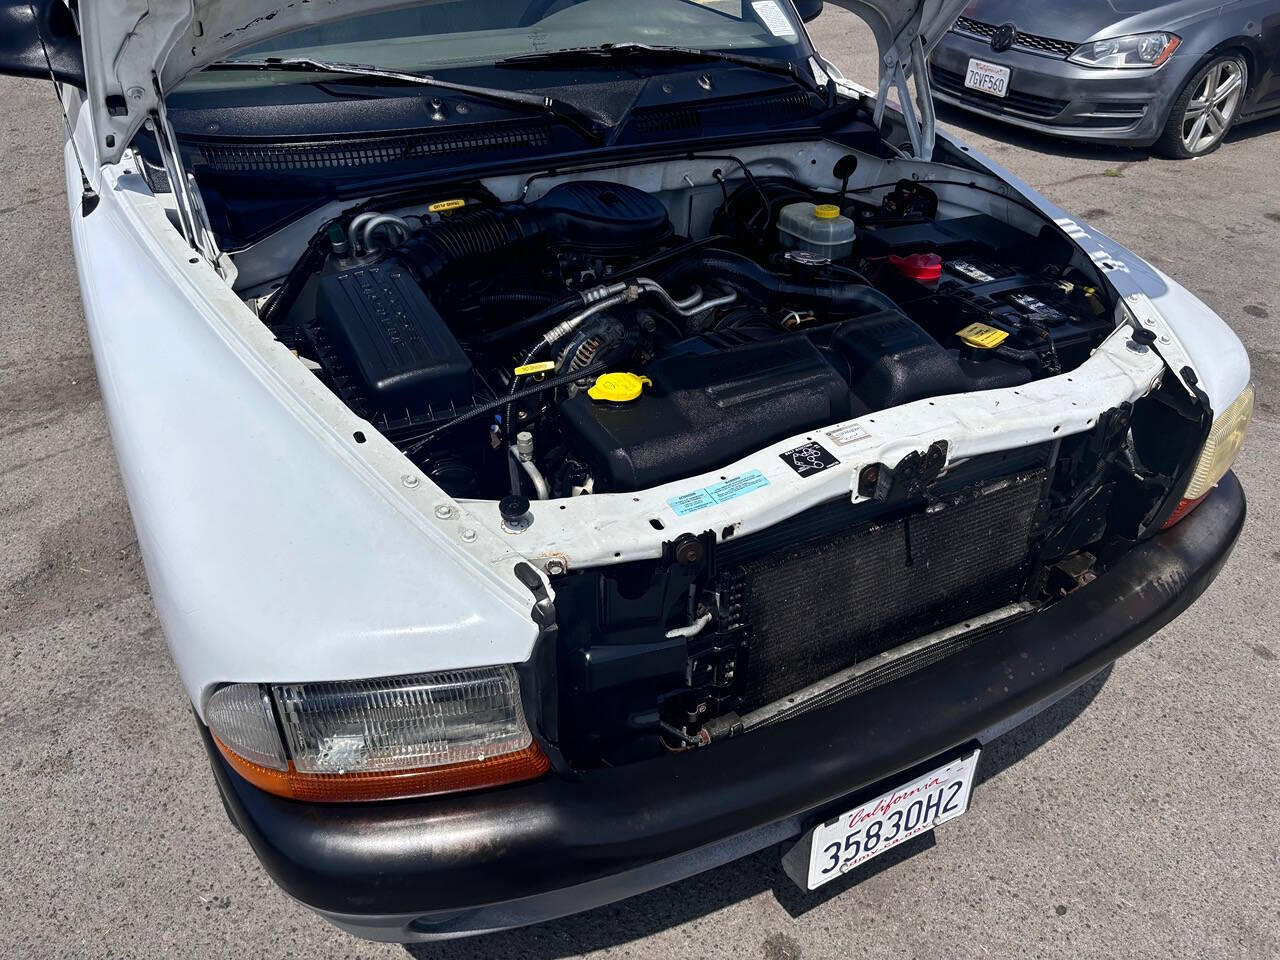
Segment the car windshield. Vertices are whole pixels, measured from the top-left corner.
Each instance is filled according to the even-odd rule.
[[[489,65],[510,58],[608,44],[645,44],[747,54],[781,61],[802,61],[809,55],[797,17],[787,0],[538,0],[514,3],[509,0],[434,0],[404,9],[367,15],[302,29],[237,52],[232,59],[303,58],[367,65],[385,69],[427,72]],[[204,84],[214,79],[210,74],[231,74],[214,67],[202,76]],[[233,82],[245,82],[241,74]]]

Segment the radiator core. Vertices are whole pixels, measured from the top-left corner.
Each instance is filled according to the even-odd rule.
[[[1040,469],[973,486],[893,520],[865,524],[780,549],[767,556],[744,563],[731,575],[741,588],[744,622],[751,628],[743,712],[762,707],[823,678],[912,639],[1023,598],[1031,566],[1031,542],[1047,473]]]

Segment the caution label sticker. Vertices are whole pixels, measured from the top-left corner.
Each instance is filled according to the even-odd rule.
[[[704,488],[698,489],[667,500],[668,504],[677,516],[684,516],[737,498],[770,485],[768,480],[759,470],[753,470]]]
[[[974,323],[959,331],[957,335],[962,342],[969,346],[981,349],[993,349],[1003,343],[1009,336],[1008,332],[999,329],[982,323]]]

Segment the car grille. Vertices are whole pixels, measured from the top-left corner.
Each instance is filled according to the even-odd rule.
[[[1022,599],[1031,567],[1032,542],[1047,472],[1038,468],[969,487],[893,520],[876,521],[781,549],[745,563],[729,574],[733,601],[741,604],[743,623],[750,625],[743,713],[770,704],[810,684],[917,637]]]
[[[1005,98],[998,98],[965,88],[963,76],[935,65],[930,66],[931,79],[935,89],[953,98],[975,106],[985,112],[997,114],[1012,114],[1042,119],[1051,119],[1060,115],[1069,105],[1068,101],[1029,94],[1010,88]]]
[[[1066,59],[1079,45],[1072,42],[1021,32],[1017,32],[1014,47]],[[983,39],[990,40],[998,30],[999,26],[960,16],[956,21],[954,29],[958,32]]]

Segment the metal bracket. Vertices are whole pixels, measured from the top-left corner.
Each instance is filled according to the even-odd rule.
[[[1152,301],[1145,293],[1135,293],[1127,296],[1123,302],[1135,331],[1149,331],[1149,347],[1155,351],[1165,363],[1170,372],[1192,399],[1201,400],[1200,392],[1195,388],[1198,378],[1190,358]]]
[[[915,159],[930,161],[936,142],[936,119],[930,82],[922,39],[917,33],[904,51],[900,41],[886,54],[878,88],[874,122],[878,127],[882,121],[890,88],[896,90]],[[915,76],[917,96],[913,99],[908,81]]]

